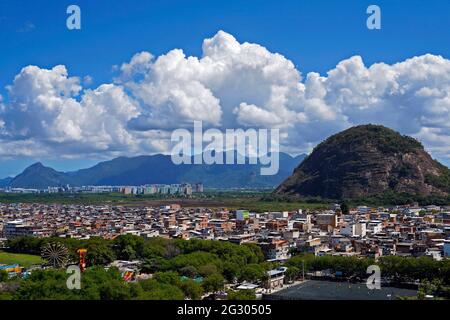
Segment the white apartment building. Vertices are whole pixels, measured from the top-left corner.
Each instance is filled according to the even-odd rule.
[[[341,228],[340,233],[341,235],[353,237],[365,237],[367,232],[366,223],[351,223]]]

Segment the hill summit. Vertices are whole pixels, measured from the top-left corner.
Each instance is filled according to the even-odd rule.
[[[377,125],[363,125],[353,127],[330,137],[315,147],[313,151],[275,191],[277,195],[312,197],[319,197],[331,199],[348,199],[365,197],[378,196],[391,192],[422,196],[436,195],[441,196],[448,196],[450,192],[450,170],[432,158],[424,149],[420,142],[409,136],[404,136],[386,127]]]

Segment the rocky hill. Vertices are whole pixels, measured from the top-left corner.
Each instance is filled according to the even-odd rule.
[[[347,199],[376,196],[388,193],[408,194],[422,196],[436,195],[441,196],[448,196],[450,192],[450,170],[432,158],[424,149],[420,142],[410,137],[402,135],[386,127],[375,125],[361,125],[346,130],[330,137],[316,147],[313,151],[274,192],[279,195],[289,196],[320,197],[330,199]]]

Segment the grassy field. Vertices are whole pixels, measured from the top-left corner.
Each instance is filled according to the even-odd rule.
[[[118,193],[108,193],[104,194],[88,193],[81,193],[69,194],[65,193],[41,194],[29,194],[7,193],[0,193],[0,203],[44,203],[51,204],[55,203],[62,204],[90,204],[113,203],[130,203],[153,198],[150,196],[140,196],[126,195]]]
[[[250,191],[210,191],[203,194],[194,196],[189,198],[157,195],[126,195],[118,193],[92,194],[87,193],[67,194],[62,193],[48,194],[22,194],[0,193],[0,203],[33,203],[56,204],[104,204],[117,205],[140,206],[157,206],[175,203],[182,205],[184,207],[225,207],[231,209],[246,209],[258,212],[295,210],[300,208],[305,209],[312,209],[327,208],[330,206],[325,203],[315,203],[279,201],[265,201],[261,199],[268,192]]]
[[[0,264],[8,264],[6,265],[14,264],[18,264],[23,267],[27,268],[34,264],[38,264],[42,263],[42,261],[41,257],[33,255],[25,254],[20,254],[10,253],[2,251],[0,251]]]

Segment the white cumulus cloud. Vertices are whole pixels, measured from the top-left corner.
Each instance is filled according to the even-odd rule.
[[[280,128],[282,150],[294,153],[306,152],[329,135],[354,125],[369,123],[382,124],[419,139],[434,156],[440,159],[450,158],[450,61],[440,56],[429,54],[415,57],[393,64],[378,63],[368,66],[359,55],[342,61],[324,75],[312,72],[303,76],[290,60],[257,44],[239,41],[228,33],[220,31],[212,37],[203,41],[201,57],[188,56],[180,49],[174,49],[158,57],[146,51],[135,54],[130,60],[115,68],[118,73],[111,84],[104,84],[92,89],[83,88],[82,84],[91,82],[70,76],[63,65],[48,70],[33,66],[24,67],[8,87],[5,102],[0,101],[0,154],[29,154],[55,151],[62,155],[87,154],[109,155],[168,152],[171,129],[192,128],[193,120],[202,120],[205,127],[215,127],[221,129],[252,128]]]

